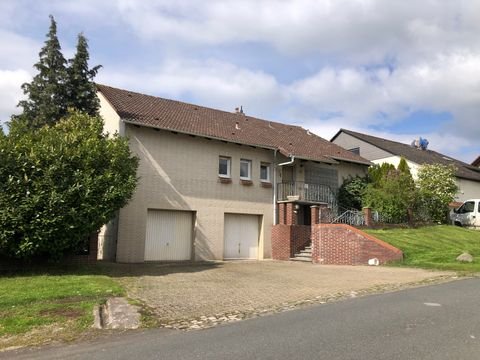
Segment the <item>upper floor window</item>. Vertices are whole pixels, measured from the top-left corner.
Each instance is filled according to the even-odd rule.
[[[219,168],[218,175],[221,177],[231,177],[231,158],[229,157],[220,156],[219,159]]]
[[[347,150],[355,154],[360,155],[360,149],[359,147],[356,147],[354,148],[349,149]]]
[[[251,174],[252,164],[251,160],[243,159],[241,159],[240,162],[240,179],[243,180],[251,180]]]
[[[266,163],[261,163],[260,168],[260,180],[263,182],[271,182],[270,177],[270,164]]]

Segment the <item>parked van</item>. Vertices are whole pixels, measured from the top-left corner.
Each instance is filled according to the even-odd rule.
[[[450,216],[452,224],[460,226],[472,227],[476,227],[480,229],[480,199],[471,199],[464,202],[458,209],[454,209]]]

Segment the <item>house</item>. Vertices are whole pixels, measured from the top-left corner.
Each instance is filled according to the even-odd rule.
[[[476,167],[480,167],[480,156],[479,156],[472,162],[471,166],[472,165]]]
[[[366,174],[369,161],[300,127],[256,118],[248,115],[241,110],[229,112],[119,89],[98,84],[98,95],[101,105],[100,114],[104,118],[106,131],[128,137],[131,150],[140,158],[138,187],[131,201],[119,211],[118,217],[101,232],[100,257],[123,262],[234,259],[263,259],[272,257],[272,227],[293,208],[296,224],[307,226],[311,223],[311,206],[319,205],[335,207],[337,189],[346,177]]]
[[[377,164],[388,163],[398,166],[401,157],[405,158],[411,170],[412,176],[416,178],[420,167],[424,164],[432,164],[453,165],[456,170],[456,179],[459,190],[456,199],[459,203],[468,199],[480,197],[480,169],[476,167],[429,149],[413,144],[406,144],[377,137],[344,129],[340,129],[337,133],[331,140],[332,143],[336,144]]]

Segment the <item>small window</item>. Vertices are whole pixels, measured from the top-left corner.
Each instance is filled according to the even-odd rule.
[[[270,182],[270,164],[266,163],[261,163],[260,168],[260,180],[263,182]]]
[[[352,148],[347,150],[355,154],[360,155],[360,149],[359,147],[355,147],[357,148]]]
[[[240,179],[245,180],[251,180],[251,167],[252,163],[251,160],[241,159],[240,162]]]
[[[220,177],[224,177],[229,178],[231,173],[231,158],[227,157],[220,156],[219,159],[219,169],[218,174]]]

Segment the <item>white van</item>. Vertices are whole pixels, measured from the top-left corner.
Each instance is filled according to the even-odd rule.
[[[480,228],[480,199],[471,199],[464,202],[458,209],[454,209],[450,216],[453,225],[471,227],[475,227]]]

